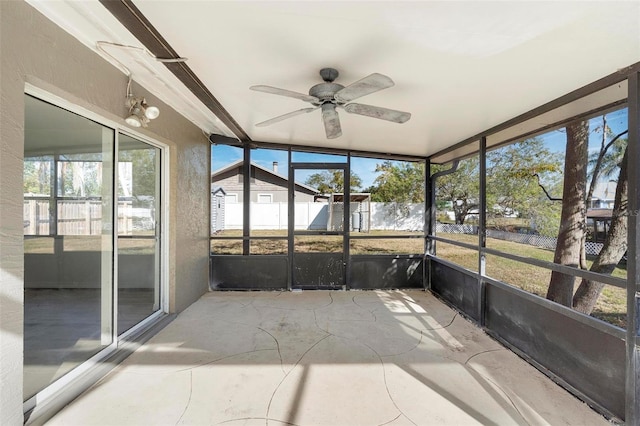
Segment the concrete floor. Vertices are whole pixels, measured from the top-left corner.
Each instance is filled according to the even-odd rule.
[[[219,292],[206,294],[102,380],[49,421],[49,425],[448,425],[488,424],[511,425],[607,425],[606,420],[428,293],[420,291],[305,292]]]

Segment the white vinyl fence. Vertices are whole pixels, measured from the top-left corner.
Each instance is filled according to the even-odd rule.
[[[414,231],[423,230],[424,204],[371,203],[370,221],[371,219],[370,230],[395,230]],[[288,221],[288,210],[287,203],[251,203],[251,229],[287,230]],[[312,202],[295,203],[295,229],[302,230],[326,230],[328,219],[328,204]],[[227,203],[225,205],[225,229],[241,229],[243,217],[242,203]]]

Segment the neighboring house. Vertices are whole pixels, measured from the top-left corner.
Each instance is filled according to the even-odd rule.
[[[594,242],[604,242],[611,226],[616,191],[618,182],[610,180],[605,182],[598,182],[595,187],[591,198],[589,202],[587,213],[587,225],[589,229],[589,239]]]
[[[617,185],[617,181],[609,181],[605,182],[598,182],[595,186],[591,199],[589,201],[589,208],[598,209],[612,209],[614,204],[615,194]]]
[[[278,162],[273,162],[273,171],[263,167],[251,161],[250,177],[251,181],[251,202],[265,203],[288,202],[288,181],[287,177],[278,174]],[[222,188],[226,194],[226,201],[231,203],[243,201],[243,176],[242,172],[243,164],[243,160],[239,160],[228,165],[213,172],[211,176],[211,180],[212,186]],[[296,182],[295,185],[295,202],[313,202],[315,196],[319,194],[319,191],[309,186]]]

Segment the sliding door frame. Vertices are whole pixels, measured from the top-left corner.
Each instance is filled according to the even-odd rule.
[[[30,83],[25,83],[24,96],[31,96],[51,105],[95,122],[114,131],[113,149],[112,153],[114,166],[111,178],[114,196],[111,208],[112,218],[112,262],[111,300],[101,300],[101,310],[111,309],[111,343],[83,362],[23,402],[23,411],[27,413],[35,409],[37,405],[45,405],[49,401],[54,400],[60,392],[69,388],[86,376],[104,360],[113,354],[131,338],[169,312],[170,302],[168,279],[170,225],[168,220],[170,201],[169,195],[170,157],[170,147],[144,134],[125,127],[120,123]],[[160,225],[158,241],[160,245],[160,266],[159,270],[160,288],[160,302],[159,309],[122,334],[118,334],[117,326],[118,254],[117,182],[118,176],[118,146],[120,134],[129,136],[160,150],[160,158],[158,163],[160,167]]]

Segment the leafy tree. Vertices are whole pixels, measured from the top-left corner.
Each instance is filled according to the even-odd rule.
[[[550,202],[546,199],[540,199],[537,205],[538,209],[531,209],[529,213],[528,219],[530,219],[531,227],[539,235],[551,237],[556,237],[560,223],[561,217],[561,203],[555,202]],[[561,188],[556,192],[561,192]]]
[[[101,161],[95,161],[91,159],[77,159],[73,158],[70,160],[62,160],[57,162],[58,174],[59,195],[65,196],[86,197],[97,197],[101,196],[102,186],[102,165]]]
[[[567,134],[561,219],[561,224],[558,234],[556,247],[554,255],[554,263],[575,267],[579,267],[586,226],[586,187],[589,127],[589,121],[576,121],[567,126]],[[546,297],[558,303],[571,307],[575,277],[561,272],[552,271],[551,277]]]
[[[146,196],[154,197],[156,190],[156,150],[152,148],[146,148],[142,149],[128,149],[119,151],[119,163],[131,163],[132,171],[132,193],[133,197]],[[122,195],[122,189],[120,189],[120,195]]]
[[[625,131],[615,136],[607,145],[602,145],[599,151],[591,154],[589,158],[589,175],[591,179],[590,190],[592,196],[595,185],[600,178],[609,178],[615,175],[616,172],[619,172],[621,162],[625,153],[628,139],[620,137],[629,132]]]
[[[608,178],[618,172],[627,146],[627,139],[621,138],[628,133],[628,129],[616,135],[612,131],[607,124],[606,115],[602,115],[602,125],[597,126],[593,131],[602,133],[601,143],[599,151],[593,153],[589,156],[588,167],[589,165],[588,176],[590,179],[590,192],[587,200],[589,200],[596,182],[601,178]]]
[[[516,213],[521,217],[528,218],[535,223],[536,229],[543,234],[555,234],[559,217],[559,206],[548,202],[544,187],[554,188],[559,182],[558,176],[561,166],[561,160],[558,155],[549,151],[540,139],[529,139],[487,152],[487,202],[489,219],[495,219]],[[470,213],[477,213],[479,197],[479,167],[478,156],[460,162],[456,172],[437,178],[436,185],[438,202],[446,201],[454,212],[456,223],[462,224]],[[439,166],[434,166],[432,172],[439,170]]]
[[[424,167],[424,163],[418,162],[396,162],[388,160],[376,165],[376,172],[380,173],[374,181],[374,185],[364,190],[372,194],[372,201],[377,202],[416,203],[420,203],[424,202],[424,186],[425,180]]]
[[[31,158],[25,158],[23,171],[24,187],[24,194],[28,193],[42,195],[50,195],[51,189],[51,159],[46,157],[33,157]]]
[[[448,201],[453,209],[456,224],[463,224],[470,213],[477,212],[479,199],[479,164],[478,157],[472,157],[472,158],[460,161],[457,170],[453,173],[439,177],[436,181],[436,188],[437,198],[441,201]],[[441,167],[435,167],[432,171],[436,171]]]
[[[315,188],[323,194],[338,193],[344,193],[344,174],[342,170],[324,170],[324,171],[312,174],[305,180],[305,184]],[[350,192],[359,192],[362,183],[360,178],[357,174],[352,172],[350,178]]]
[[[559,203],[549,203],[544,188],[551,188],[553,193],[560,181],[558,174],[561,168],[561,159],[558,154],[550,152],[540,139],[534,138],[512,144],[507,146],[487,153],[487,194],[488,218],[493,219],[508,214],[517,213],[521,217],[531,219],[539,233],[545,235],[556,235],[559,217]]]

